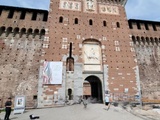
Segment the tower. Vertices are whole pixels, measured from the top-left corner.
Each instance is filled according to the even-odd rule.
[[[56,91],[59,100],[64,100],[68,94],[72,95],[72,100],[77,100],[79,96],[82,96],[86,93],[90,94],[88,96],[95,98],[99,102],[103,102],[105,91],[110,91],[114,96],[126,93],[130,95],[134,95],[139,93],[139,89],[137,86],[139,80],[138,77],[139,76],[137,66],[135,59],[135,53],[133,50],[133,44],[130,37],[125,10],[124,7],[126,0],[52,0],[50,3],[50,8],[48,20],[48,33],[45,37],[49,40],[44,42],[44,44],[50,46],[44,50],[44,55],[41,59],[45,61],[56,62],[54,61],[62,62],[62,80],[61,84],[53,84],[51,85],[45,84],[42,86],[49,91]],[[72,55],[74,63],[74,67],[71,71],[67,71],[68,69],[67,57],[69,56],[69,44],[72,43]],[[43,87],[41,91],[40,96],[45,96],[45,100],[43,97],[38,98],[43,100],[50,101],[49,104],[53,101],[49,93],[43,91]],[[86,84],[90,85],[90,90],[87,86]],[[66,83],[69,80],[71,84]]]

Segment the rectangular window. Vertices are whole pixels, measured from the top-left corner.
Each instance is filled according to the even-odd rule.
[[[10,10],[8,16],[8,18],[13,18],[14,12],[14,10]]]
[[[0,8],[0,17],[2,13],[2,8]]]
[[[130,21],[129,23],[129,28],[132,29],[133,29],[132,23]]]
[[[115,41],[115,45],[119,45],[119,41]]]
[[[157,31],[157,29],[155,24],[152,24],[153,30],[156,31]]]
[[[26,11],[22,11],[20,17],[20,19],[25,19]]]
[[[140,23],[137,23],[137,29],[141,29],[141,27]]]
[[[148,24],[146,22],[145,27],[146,28],[144,29],[149,30]]]
[[[68,42],[68,39],[67,38],[63,38],[63,42]]]
[[[120,47],[116,47],[116,51],[120,51]]]
[[[36,20],[37,16],[37,12],[33,12],[32,19],[32,20]]]
[[[48,19],[48,12],[45,12],[43,16],[43,21],[47,21]]]
[[[63,44],[62,47],[62,49],[67,49],[67,45]]]

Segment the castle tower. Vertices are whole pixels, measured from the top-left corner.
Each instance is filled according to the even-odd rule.
[[[44,54],[41,61],[48,61],[48,63],[52,63],[57,64],[61,63],[62,67],[57,67],[63,69],[59,69],[60,77],[60,83],[44,83],[42,88],[43,79],[39,79],[39,101],[39,106],[48,105],[52,105],[52,101],[64,100],[68,97],[73,100],[77,100],[79,96],[85,95],[94,98],[99,102],[103,102],[105,92],[109,91],[113,96],[120,95],[126,93],[129,95],[134,95],[139,94],[139,78],[138,69],[135,57],[135,52],[133,47],[133,43],[130,36],[129,31],[126,15],[124,7],[126,0],[51,0],[50,5],[50,9],[48,19],[48,31],[45,37],[47,39],[43,44],[49,47],[44,49]],[[72,42],[72,60],[68,62],[69,52],[69,46]],[[43,77],[43,65],[40,73]],[[50,66],[50,68],[57,68],[54,66]],[[52,94],[55,92],[55,95]],[[54,81],[54,77],[52,80]]]

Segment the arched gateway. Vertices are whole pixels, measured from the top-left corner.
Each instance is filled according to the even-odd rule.
[[[83,95],[86,97],[91,97],[93,101],[93,102],[97,102],[102,103],[103,102],[102,93],[102,84],[99,78],[93,75],[92,75],[88,77],[87,77],[84,82],[83,87],[84,91]]]

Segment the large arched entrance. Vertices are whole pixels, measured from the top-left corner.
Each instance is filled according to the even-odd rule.
[[[90,76],[86,78],[84,82],[85,83],[89,82],[87,83],[90,84],[90,94],[91,98],[95,101],[94,102],[102,103],[103,102],[102,95],[102,84],[99,78],[95,76]]]

